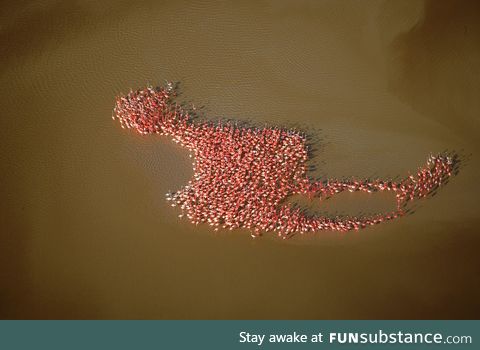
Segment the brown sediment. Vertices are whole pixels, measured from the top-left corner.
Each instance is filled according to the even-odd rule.
[[[478,117],[480,84],[478,77],[480,73],[480,1],[454,0],[439,1],[429,0],[424,2],[423,15],[416,24],[406,31],[397,35],[389,45],[389,83],[391,91],[415,110],[456,132],[467,130],[476,135],[480,126]]]

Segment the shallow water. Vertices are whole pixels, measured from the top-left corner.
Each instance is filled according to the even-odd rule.
[[[366,2],[346,1],[300,1],[186,2],[156,3],[73,1],[25,1],[1,5],[0,18],[1,169],[0,318],[478,318],[480,308],[478,202],[479,101],[480,83],[479,6],[470,1],[371,1]],[[316,177],[400,177],[422,165],[430,152],[456,149],[464,159],[459,173],[436,196],[420,202],[413,215],[355,233],[342,234],[327,232],[283,241],[269,235],[253,240],[246,230],[213,233],[207,226],[194,227],[176,217],[180,213],[165,202],[164,194],[183,185],[192,173],[187,154],[163,137],[141,137],[122,129],[110,119],[115,94],[149,84],[161,84],[166,79],[181,82],[182,100],[196,104],[211,119],[225,116],[254,123],[302,128],[316,137]],[[348,195],[322,203],[311,210],[355,213],[367,208],[391,208],[389,197],[356,198]]]

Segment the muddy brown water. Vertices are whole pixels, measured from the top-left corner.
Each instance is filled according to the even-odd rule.
[[[0,124],[1,147],[0,318],[163,318],[186,319],[237,318],[246,319],[269,318],[478,318],[480,314],[480,237],[478,209],[479,181],[480,10],[475,1],[247,1],[217,2],[45,1],[2,2],[0,14]],[[122,129],[110,119],[114,95],[149,84],[160,84],[166,79],[181,82],[182,100],[201,106],[208,119],[224,116],[254,123],[300,128],[310,131],[316,138],[316,175],[326,177],[402,176],[422,165],[429,153],[455,149],[463,155],[461,171],[435,196],[419,203],[413,215],[355,233],[342,234],[327,232],[282,241],[268,234],[254,241],[246,230],[213,233],[207,226],[194,227],[176,216],[180,213],[165,202],[164,193],[182,187],[192,173],[187,154],[162,137],[141,137]],[[391,208],[393,199],[387,195],[345,194],[312,208],[320,212],[358,213],[367,208]]]

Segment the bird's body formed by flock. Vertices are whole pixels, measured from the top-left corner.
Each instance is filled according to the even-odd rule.
[[[189,112],[174,102],[175,88],[169,83],[164,87],[132,91],[125,96],[116,97],[113,119],[118,119],[123,127],[134,129],[142,135],[153,134],[166,135],[190,151],[194,159],[194,175],[187,185],[178,191],[166,195],[172,206],[179,206],[182,211],[180,217],[186,216],[193,224],[206,223],[214,227],[228,229],[245,228],[250,229],[254,237],[268,231],[273,231],[285,239],[293,234],[327,230],[344,231],[355,230],[403,216],[407,202],[426,196],[443,184],[451,176],[453,169],[453,159],[446,155],[430,156],[426,165],[417,172],[401,181],[378,180],[312,181],[307,174],[308,149],[305,136],[297,131],[279,128],[264,128],[242,127],[230,122],[222,123],[201,122],[193,121]],[[323,199],[343,191],[358,192],[394,191],[398,208],[393,212],[364,217],[328,217],[311,215],[285,202],[287,197],[297,194]]]

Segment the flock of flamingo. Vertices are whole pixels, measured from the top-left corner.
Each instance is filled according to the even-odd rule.
[[[272,127],[261,128],[240,126],[232,122],[201,122],[194,120],[192,113],[175,102],[176,89],[171,82],[162,87],[148,87],[142,90],[132,91],[126,95],[117,97],[112,118],[120,121],[122,127],[136,130],[140,135],[155,134],[170,136],[174,141],[190,151],[194,173],[193,178],[177,192],[167,194],[167,200],[174,206],[180,207],[182,212],[179,217],[186,216],[192,224],[207,223],[216,229],[248,228],[255,238],[263,232],[273,231],[282,238],[287,238],[295,234],[327,230],[343,231],[356,230],[397,218],[405,214],[407,203],[429,195],[448,180],[455,168],[455,156],[440,154],[429,157],[425,166],[419,169],[415,175],[406,176],[402,181],[380,180],[337,180],[315,181],[308,177],[306,163],[309,158],[306,136],[295,130]],[[342,191],[363,192],[392,191],[396,197],[396,209],[392,212],[360,217],[332,217],[313,215],[284,201],[290,196],[297,194],[322,200]]]

